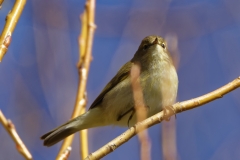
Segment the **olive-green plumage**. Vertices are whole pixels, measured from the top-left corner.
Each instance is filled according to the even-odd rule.
[[[147,117],[151,116],[161,111],[164,107],[173,104],[176,98],[178,86],[178,79],[176,71],[174,67],[164,39],[158,36],[149,36],[143,39],[137,51],[132,59],[120,68],[118,72],[106,86],[92,104],[87,112],[45,134],[40,138],[44,140],[44,146],[51,146],[72,134],[80,130],[94,127],[110,125],[124,126],[133,125],[136,123],[136,116],[134,113],[134,105],[135,103],[133,99],[132,83],[130,75],[131,69],[134,66],[138,66],[140,73],[138,79],[139,80],[142,92],[144,104],[147,109]]]

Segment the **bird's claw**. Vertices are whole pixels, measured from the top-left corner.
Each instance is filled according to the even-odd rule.
[[[176,119],[176,113],[175,109],[171,106],[166,106],[168,107],[164,107],[163,112],[163,119],[166,121],[170,121],[171,117],[171,116],[168,115],[173,115],[171,114],[172,112],[175,116]]]

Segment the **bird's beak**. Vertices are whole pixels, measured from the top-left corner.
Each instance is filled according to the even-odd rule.
[[[152,44],[159,44],[158,38],[156,36],[156,38],[153,42]]]

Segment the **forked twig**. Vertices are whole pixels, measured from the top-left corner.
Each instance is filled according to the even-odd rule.
[[[78,90],[76,99],[75,106],[72,116],[72,118],[74,118],[85,112],[86,100],[86,88],[88,72],[89,72],[90,62],[92,58],[92,48],[94,33],[96,27],[94,22],[95,8],[95,0],[87,0],[84,12],[82,16],[82,32],[79,39],[79,44],[80,48],[79,51],[80,53],[78,65],[77,65],[79,73],[79,77]],[[84,130],[80,132],[80,137],[81,141],[80,145],[82,150],[80,152],[82,159],[84,158],[88,155],[87,136],[87,132],[88,131]],[[65,139],[60,150],[56,159],[59,159],[66,149],[71,146],[74,135],[71,135]]]

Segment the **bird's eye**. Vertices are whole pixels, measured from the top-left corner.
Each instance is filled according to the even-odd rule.
[[[144,45],[143,46],[143,50],[147,50],[148,49],[148,45],[146,44]]]
[[[164,50],[166,47],[165,43],[162,43],[161,45]]]

